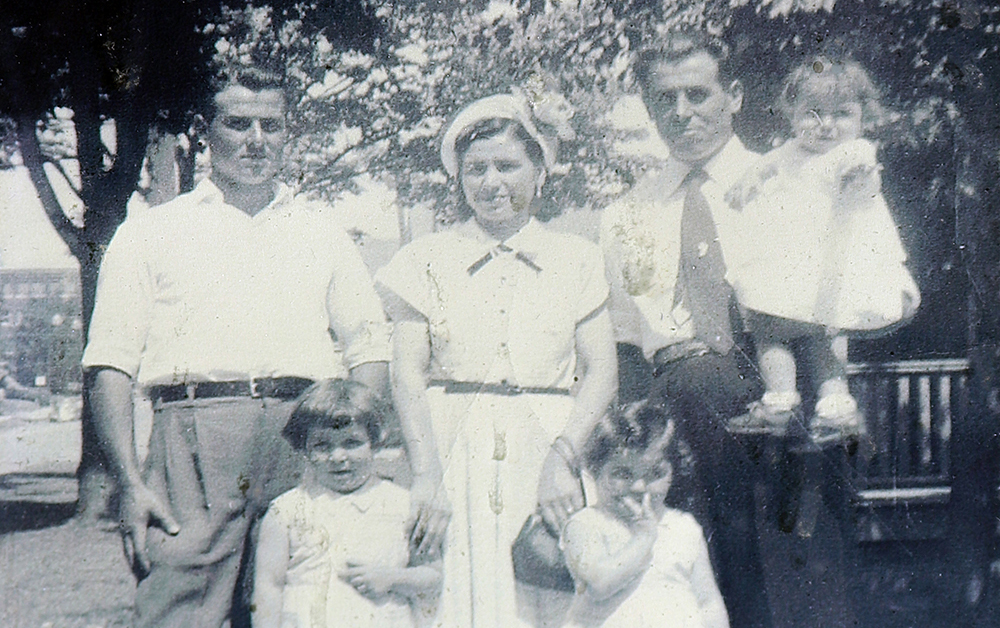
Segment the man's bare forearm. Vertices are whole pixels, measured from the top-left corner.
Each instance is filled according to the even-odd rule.
[[[112,466],[112,471],[123,489],[142,483],[141,473],[135,451],[133,419],[132,386],[132,378],[122,371],[108,367],[97,367],[89,375],[91,379],[89,396],[90,406],[93,413],[95,429]]]

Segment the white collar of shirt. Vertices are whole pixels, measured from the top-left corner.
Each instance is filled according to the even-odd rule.
[[[726,191],[737,182],[746,170],[751,153],[745,147],[737,136],[733,136],[718,153],[708,160],[702,168],[710,180]],[[665,190],[670,190],[668,197],[678,193],[687,175],[692,169],[690,165],[670,157],[663,171],[658,175],[661,179]]]
[[[224,206],[240,212],[250,218],[254,218],[264,215],[280,208],[294,199],[295,193],[291,187],[279,182],[275,184],[275,195],[271,202],[260,212],[253,217],[241,209],[227,203],[221,189],[212,182],[210,178],[204,178],[190,193],[190,201],[195,205],[201,205]]]
[[[379,499],[378,487],[382,484],[381,480],[373,482],[370,486],[359,489],[349,493],[337,493],[313,480],[304,488],[307,494],[314,498],[321,497],[333,501],[337,501],[348,504],[360,512],[365,513],[375,505]]]

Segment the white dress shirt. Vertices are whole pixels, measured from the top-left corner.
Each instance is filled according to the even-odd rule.
[[[270,205],[254,216],[225,203],[222,192],[207,178],[191,192],[123,222],[105,253],[83,366],[111,366],[148,385],[285,376],[315,379],[347,376],[349,368],[368,362],[389,360],[389,328],[369,275],[352,240],[332,217],[329,206],[296,196],[282,185]]]
[[[648,359],[660,348],[694,338],[694,327],[690,312],[683,301],[676,296],[681,244],[681,221],[686,190],[681,186],[691,166],[670,158],[663,168],[646,174],[629,192],[606,209],[602,218],[601,240],[610,292],[609,308],[615,330],[616,340],[640,346]],[[747,150],[735,136],[703,167],[708,177],[701,189],[713,214],[724,257],[727,245],[739,239],[737,211],[726,202],[726,194],[748,168],[761,157]]]

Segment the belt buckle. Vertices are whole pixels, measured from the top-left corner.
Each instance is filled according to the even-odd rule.
[[[506,396],[515,396],[519,395],[523,392],[520,385],[510,383],[505,379],[500,382],[502,390],[502,394]]]
[[[251,377],[249,380],[249,390],[251,398],[261,398],[262,395],[259,389],[259,381],[255,378]]]

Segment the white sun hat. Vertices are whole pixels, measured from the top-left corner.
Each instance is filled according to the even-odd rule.
[[[455,117],[443,136],[441,147],[441,158],[445,169],[451,177],[457,177],[459,170],[458,157],[455,151],[455,142],[465,130],[485,120],[498,119],[517,121],[525,130],[541,147],[545,169],[550,171],[555,162],[555,150],[551,142],[540,133],[533,122],[529,107],[525,99],[511,94],[497,94],[477,100],[462,109]]]

